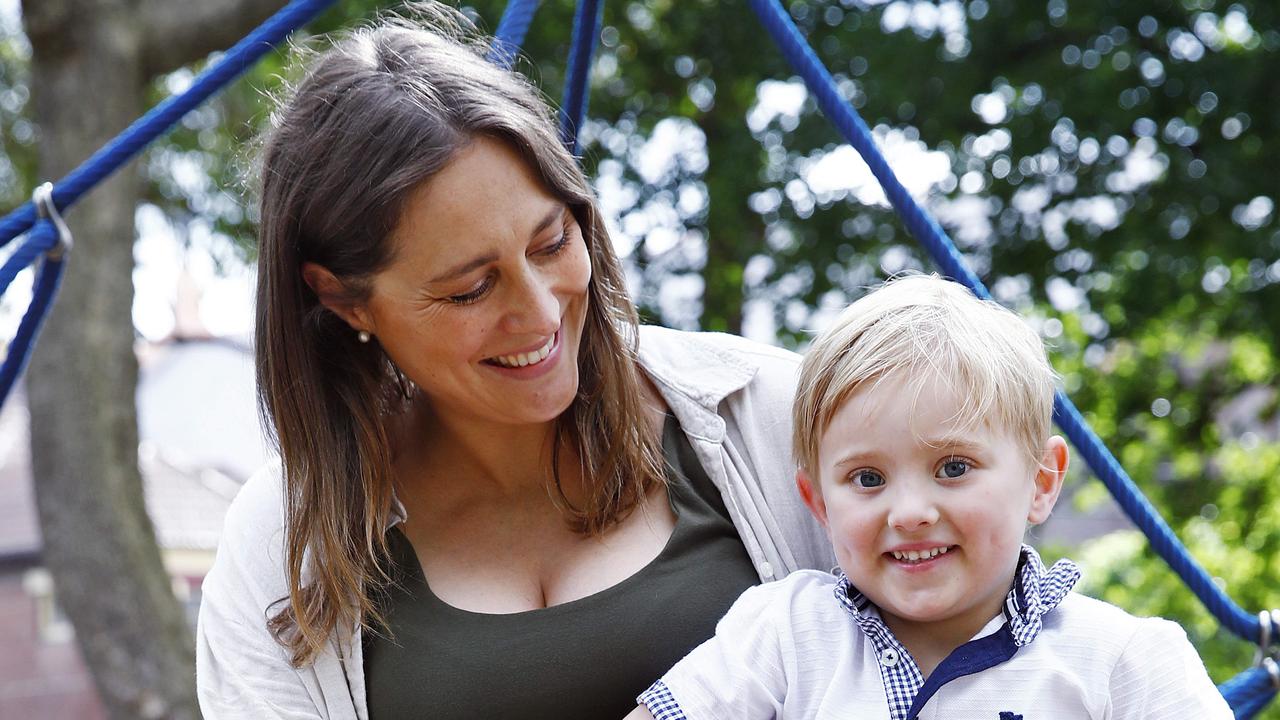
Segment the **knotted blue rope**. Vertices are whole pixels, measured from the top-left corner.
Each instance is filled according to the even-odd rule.
[[[789,16],[776,0],[749,0],[750,4],[789,62],[801,76],[823,112],[860,154],[884,189],[886,195],[906,226],[922,244],[945,274],[963,283],[980,298],[990,298],[990,294],[979,279],[967,266],[954,244],[937,222],[925,212],[898,180],[877,147],[868,127],[839,92],[830,74],[801,35]],[[1192,558],[1170,528],[1144,497],[1113,456],[1083,420],[1078,411],[1063,392],[1055,394],[1055,420],[1081,453],[1090,467],[1111,492],[1126,514],[1149,538],[1153,548],[1174,570],[1223,625],[1242,637],[1257,643],[1261,636],[1260,620],[1237,606]],[[1280,636],[1280,626],[1270,636]]]
[[[524,41],[536,10],[540,4],[538,0],[509,0],[495,32],[492,46],[487,58],[491,62],[505,69],[510,69]]]
[[[45,258],[37,273],[32,292],[32,300],[9,347],[3,363],[0,367],[0,407],[2,407],[17,379],[26,367],[36,337],[58,288],[66,259],[65,255],[58,259]],[[59,242],[59,233],[51,221],[43,219],[35,225],[18,248],[0,269],[0,296],[6,290],[18,273],[37,259],[42,257]]]
[[[335,0],[294,0],[227,51],[224,56],[203,72],[184,93],[169,98],[149,111],[73,171],[54,184],[53,199],[58,209],[64,211],[78,200],[83,194],[129,161],[148,144],[178,122],[182,116],[203,102],[242,73],[293,31],[316,16]],[[34,206],[28,202],[0,220],[0,247],[32,226],[36,216]]]
[[[576,156],[579,150],[578,133],[585,118],[589,92],[589,77],[591,64],[601,29],[603,4],[602,0],[579,0],[576,8],[571,46],[560,113],[561,137],[568,150]]]
[[[55,184],[52,195],[53,205],[63,211],[76,202],[86,192],[125,164],[157,137],[166,132],[186,114],[241,74],[294,30],[315,17],[335,0],[295,0],[246,36],[199,76],[187,91],[164,101],[136,121],[82,164]],[[60,280],[63,262],[46,260],[37,276],[32,302],[23,318],[0,372],[0,406],[26,363],[33,340],[50,306]],[[0,248],[35,226],[22,247],[10,257],[0,272],[0,295],[18,273],[57,241],[57,233],[47,221],[36,224],[37,215],[34,203],[28,202],[0,219]]]

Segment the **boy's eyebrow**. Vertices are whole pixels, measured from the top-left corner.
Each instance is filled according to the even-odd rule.
[[[922,438],[918,441],[928,447],[940,450],[957,451],[978,451],[984,448],[983,444],[963,437],[951,436],[941,436],[932,438]],[[837,460],[831,464],[833,468],[840,468],[856,464],[867,463],[879,459],[880,455],[876,450],[854,448],[837,456]]]
[[[958,449],[977,450],[982,448],[983,444],[963,437],[951,436],[941,436],[932,438],[921,438],[920,442],[928,447],[940,449]]]
[[[867,462],[879,456],[877,452],[870,450],[865,450],[855,449],[839,456],[832,466],[837,468]]]
[[[427,281],[427,284],[437,284],[465,274],[477,268],[497,260],[497,256],[493,254],[487,254],[463,262],[443,272]],[[563,203],[557,203],[538,223],[530,234],[531,238],[542,232],[567,211],[567,206]]]

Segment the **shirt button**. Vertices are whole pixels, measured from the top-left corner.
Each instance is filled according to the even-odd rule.
[[[880,654],[880,661],[883,666],[890,668],[895,667],[899,660],[899,655],[896,650],[889,648],[884,650]]]
[[[766,561],[760,564],[760,571],[764,579],[773,579],[774,575],[773,568],[769,562]]]

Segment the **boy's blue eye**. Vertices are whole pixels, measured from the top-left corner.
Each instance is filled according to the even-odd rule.
[[[939,471],[938,477],[955,478],[962,476],[968,471],[969,465],[966,461],[955,459],[944,462]]]
[[[853,478],[853,482],[858,486],[862,488],[873,488],[882,486],[885,482],[883,476],[879,473],[873,470],[861,470],[854,473]]]

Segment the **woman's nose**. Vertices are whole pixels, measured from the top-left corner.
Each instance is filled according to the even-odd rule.
[[[517,281],[509,299],[510,304],[506,317],[505,328],[509,333],[549,336],[560,327],[560,304],[555,292],[553,279],[539,272],[534,268],[528,268]]]

